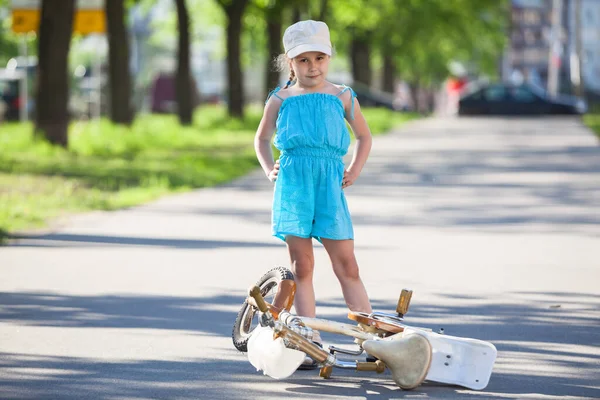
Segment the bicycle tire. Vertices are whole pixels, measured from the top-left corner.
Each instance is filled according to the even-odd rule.
[[[253,330],[258,324],[258,319],[253,326],[254,318],[258,310],[257,310],[245,301],[237,315],[232,331],[232,340],[235,348],[242,352],[247,352],[247,347],[248,341]],[[276,293],[277,286],[284,280],[294,280],[293,274],[289,269],[279,266],[268,271],[255,283],[260,289],[262,296],[266,298],[270,295]]]

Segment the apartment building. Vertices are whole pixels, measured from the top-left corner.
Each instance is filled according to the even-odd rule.
[[[581,5],[579,18],[581,43],[580,60],[582,80],[586,89],[600,95],[600,0],[581,0]],[[577,23],[577,5],[575,0],[568,0],[568,24],[571,33],[567,43],[567,47],[570,61],[569,65],[575,70],[577,60],[575,56],[577,52],[577,33],[576,29]]]
[[[600,0],[581,0],[580,7],[575,0],[563,0],[556,2],[552,0],[512,0],[510,20],[510,38],[504,61],[503,79],[522,79],[547,88],[548,68],[552,53],[553,60],[558,64],[559,92],[571,92],[578,61],[577,52],[577,30],[579,29],[581,40],[580,62],[582,79],[587,90],[600,93]],[[558,5],[559,27],[555,36],[552,25],[553,6]],[[580,13],[579,24],[576,16],[579,8]]]

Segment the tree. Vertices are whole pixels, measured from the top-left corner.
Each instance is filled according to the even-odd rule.
[[[382,15],[380,0],[356,0],[348,3],[342,0],[337,0],[327,4],[331,9],[327,9],[332,28],[336,27],[337,32],[331,36],[338,36],[338,43],[335,43],[337,49],[346,47],[354,83],[371,86],[373,72],[372,67],[374,43],[376,38],[375,33],[379,28],[378,24],[390,15]]]
[[[358,29],[353,32],[350,46],[351,72],[352,70],[353,81],[369,87],[372,79],[371,56],[371,32],[362,32]]]
[[[190,61],[189,18],[188,11],[184,0],[176,0],[179,32],[178,41],[176,85],[177,111],[181,125],[191,125],[193,109],[192,100],[192,87]]]
[[[229,115],[234,117],[243,118],[244,114],[244,104],[243,81],[240,54],[241,47],[242,19],[248,0],[218,0],[227,17],[226,36],[227,34],[227,69],[228,91],[228,109]]]
[[[268,52],[266,74],[266,92],[268,92],[279,84],[279,70],[273,66],[273,62],[282,52],[281,39],[282,33],[281,12],[277,13],[276,11],[271,14],[267,14],[267,32]]]
[[[328,0],[321,0],[320,3],[319,13],[318,16],[318,20],[326,22],[328,11]]]
[[[279,55],[282,54],[282,49],[283,13],[285,9],[296,0],[255,0],[250,5],[249,14],[265,20],[266,26],[266,51],[267,49],[265,68],[266,73],[265,78],[265,95],[279,84],[280,72],[274,62]],[[258,36],[254,32],[250,32],[254,39]]]
[[[106,0],[105,6],[106,10],[107,26],[107,32],[109,48],[109,75],[110,97],[110,116],[112,121],[116,123],[129,125],[133,122],[134,112],[131,102],[131,91],[132,87],[129,66],[129,40],[125,26],[124,19],[125,12],[122,0]]]
[[[38,84],[36,94],[36,106],[35,133],[43,135],[50,143],[68,147],[68,124],[69,120],[68,111],[69,82],[68,75],[68,56],[72,34],[75,0],[46,0],[42,2],[39,30],[38,52],[39,56],[38,65]]]

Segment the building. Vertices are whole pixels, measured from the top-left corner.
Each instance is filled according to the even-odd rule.
[[[593,92],[600,96],[600,0],[581,0],[581,6],[579,20],[581,25],[580,29],[581,47],[580,55],[581,59],[581,74],[586,90]],[[569,64],[574,71],[577,66],[578,59],[577,54],[577,2],[574,0],[568,0],[568,26],[571,33],[567,45],[570,63]]]
[[[581,26],[577,26],[576,14],[578,7],[577,0],[512,0],[510,20],[510,41],[504,58],[503,79],[508,80],[524,80],[545,88],[548,86],[548,72],[551,54],[555,55],[558,70],[559,92],[571,93],[577,60],[577,29],[580,30],[582,45],[581,54],[581,74],[587,90],[600,93],[600,0],[581,0]],[[558,5],[559,23],[556,38],[553,33],[552,14],[554,5]]]

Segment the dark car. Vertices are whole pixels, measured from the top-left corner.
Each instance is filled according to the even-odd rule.
[[[8,121],[15,120],[19,120],[22,107],[26,107],[27,115],[31,116],[33,112],[33,98],[31,89],[33,85],[30,72],[30,74],[27,105],[25,105],[25,100],[22,95],[21,90],[21,85],[23,81],[24,73],[24,69],[20,68],[14,69],[8,69],[0,68],[0,102],[4,104],[2,108],[4,112],[3,119]]]
[[[459,101],[458,115],[540,115],[563,114],[577,115],[585,113],[586,106],[584,101],[573,96],[560,95],[552,98],[541,88],[527,84],[516,85],[504,83],[498,83],[481,86],[463,95]]]
[[[19,81],[16,79],[4,79],[0,78],[0,100],[4,105],[4,111],[3,120],[15,120],[19,119],[21,104],[21,99],[19,95]]]
[[[363,84],[356,82],[352,83],[352,87],[357,96],[358,100],[362,106],[379,107],[386,108],[394,111],[398,111],[399,107],[394,103],[394,97],[392,94],[388,93],[378,90],[373,89]]]

